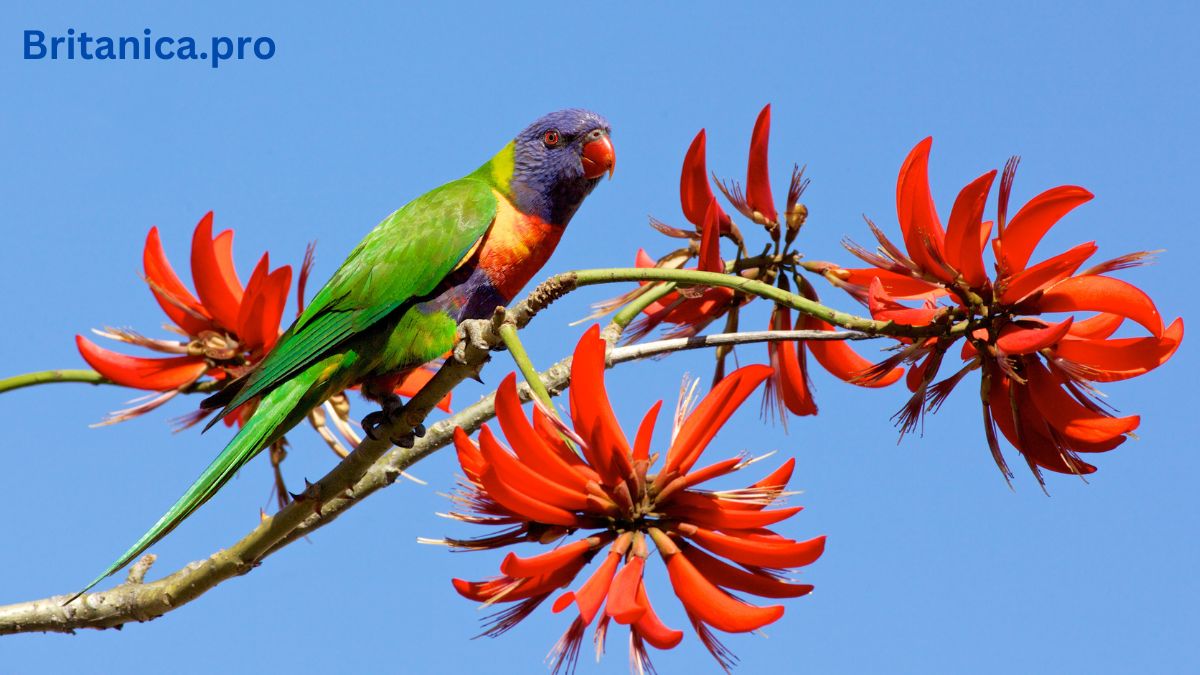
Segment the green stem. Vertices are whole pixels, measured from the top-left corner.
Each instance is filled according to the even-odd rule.
[[[676,284],[672,283],[658,285],[640,296],[617,312],[612,319],[612,323],[623,329],[651,304],[675,290]],[[726,272],[736,272],[766,265],[777,265],[786,263],[795,262],[795,254],[781,256],[764,255],[747,258],[742,258],[726,263]]]
[[[554,410],[550,395],[519,338],[516,326],[510,323],[503,323],[499,329],[499,336],[506,347],[510,355],[531,389],[535,397],[549,409]]]
[[[0,393],[6,392],[26,387],[42,384],[62,382],[69,382],[84,383],[96,385],[103,384],[111,384],[111,382],[94,370],[72,369],[55,369],[22,374],[0,380]]]
[[[879,321],[853,315],[835,310],[803,297],[777,288],[769,284],[732,275],[709,272],[655,268],[611,268],[583,270],[565,273],[571,277],[575,286],[581,286],[630,281],[656,281],[683,284],[724,287],[765,298],[843,328],[867,333],[900,337],[920,337],[958,335],[964,333],[967,327],[965,322],[956,325],[948,330],[944,325],[910,326],[888,321]]]
[[[671,283],[657,285],[629,303],[614,315],[611,322],[623,329],[650,305],[664,297],[675,289],[676,284]]]
[[[122,386],[104,377],[96,371],[79,369],[56,369],[22,374],[0,380],[0,393],[37,385],[57,383],[82,383],[96,385],[111,385]],[[195,382],[183,388],[180,392],[186,394],[200,393],[204,394],[219,391],[225,383],[218,380],[204,380]]]

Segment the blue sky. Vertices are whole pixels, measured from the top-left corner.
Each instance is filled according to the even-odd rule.
[[[288,4],[205,3],[188,9],[147,2],[104,10],[88,5],[25,3],[6,7],[2,21],[0,207],[6,243],[0,254],[5,330],[0,331],[0,374],[80,365],[72,335],[114,323],[154,333],[163,318],[139,280],[141,243],[149,226],[159,225],[169,257],[183,268],[192,226],[209,209],[236,231],[235,256],[244,272],[268,248],[274,261],[298,263],[307,241],[318,240],[318,284],[376,221],[419,193],[475,168],[532,118],[554,108],[585,105],[612,121],[618,172],[583,207],[545,271],[629,264],[638,245],[665,252],[671,244],[645,227],[647,213],[678,223],[677,174],[686,145],[701,126],[709,129],[709,167],[740,178],[753,117],[766,101],[774,104],[771,156],[779,192],[792,161],[807,163],[812,181],[802,248],[812,258],[848,261],[840,237],[867,238],[862,213],[895,233],[894,174],[916,140],[933,134],[932,182],[944,213],[960,185],[1020,153],[1016,203],[1058,183],[1082,184],[1098,196],[1052,231],[1044,252],[1095,239],[1103,256],[1166,248],[1156,265],[1125,274],[1154,297],[1164,315],[1192,317],[1197,306],[1191,281],[1200,98],[1190,76],[1200,59],[1190,4],[1072,3],[882,3],[833,8],[832,3],[659,3],[655,6],[467,4],[353,6],[337,12]],[[924,436],[899,443],[888,418],[904,399],[900,390],[860,391],[816,373],[821,415],[781,430],[744,408],[712,451],[777,450],[798,460],[796,502],[808,507],[786,529],[795,537],[829,535],[827,554],[803,574],[818,587],[761,636],[731,636],[743,672],[1050,673],[1181,672],[1200,668],[1195,502],[1196,360],[1189,341],[1166,369],[1105,388],[1115,406],[1144,416],[1138,439],[1097,459],[1101,470],[1087,481],[1052,475],[1047,498],[1025,472],[1009,491],[988,456],[970,391],[963,391],[926,423]],[[567,622],[543,610],[500,640],[472,640],[481,612],[452,592],[448,578],[492,575],[500,555],[456,554],[415,544],[415,537],[467,533],[436,516],[452,483],[452,457],[438,454],[414,470],[429,486],[401,482],[308,539],[163,619],[114,631],[0,638],[0,672],[118,671],[130,673],[316,671],[534,673]],[[74,590],[104,565],[170,503],[226,441],[228,431],[171,433],[166,420],[189,409],[190,401],[116,427],[88,428],[130,397],[127,391],[64,385],[8,393],[0,401],[6,512],[0,529],[0,604]],[[20,59],[23,29],[128,36],[148,27],[157,35],[269,35],[278,47],[271,61],[205,63],[27,61]],[[160,574],[206,555],[250,530],[268,499],[269,469],[260,459],[157,548]],[[655,398],[673,398],[681,374],[708,371],[708,355],[687,354],[610,373],[618,415],[631,427]],[[581,292],[538,318],[526,340],[540,364],[559,358],[583,329],[566,326],[612,289]],[[299,431],[285,469],[293,484],[324,474],[334,459],[313,435]],[[679,649],[655,657],[661,673],[717,671],[691,636]],[[581,673],[625,673],[624,632],[613,631],[604,663],[583,662]],[[494,384],[512,367],[501,356],[484,373]],[[653,579],[662,608],[674,605],[660,578]]]

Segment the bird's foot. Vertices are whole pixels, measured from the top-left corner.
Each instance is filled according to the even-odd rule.
[[[383,401],[381,410],[370,413],[362,419],[361,424],[366,436],[372,440],[379,440],[381,436],[380,432],[390,425],[403,413],[405,406],[398,396],[393,395]],[[412,448],[416,438],[424,437],[426,431],[424,425],[418,423],[406,434],[388,438],[393,444],[403,448]]]
[[[489,352],[493,347],[489,339],[490,328],[485,320],[467,320],[459,324],[456,336],[457,340],[453,354],[456,360],[465,364],[470,363],[466,351],[468,345],[481,352]]]
[[[392,443],[402,448],[408,449],[413,447],[417,438],[423,438],[426,433],[426,427],[422,424],[418,423],[406,435],[391,438]]]

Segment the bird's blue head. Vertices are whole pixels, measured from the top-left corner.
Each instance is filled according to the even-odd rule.
[[[583,201],[605,173],[612,174],[615,163],[615,154],[610,138],[610,125],[601,115],[582,109],[565,109],[542,116],[514,138],[513,171],[510,188],[515,206],[521,211],[557,225],[565,226]]]

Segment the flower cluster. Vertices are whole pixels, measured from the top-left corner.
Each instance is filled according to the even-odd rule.
[[[143,252],[144,279],[158,304],[172,324],[164,327],[183,339],[152,339],[130,329],[106,328],[96,334],[160,354],[153,357],[134,356],[106,349],[77,334],[76,345],[82,358],[104,378],[120,386],[156,392],[134,406],[113,413],[102,423],[109,424],[127,420],[155,409],[182,393],[217,391],[252,369],[265,357],[279,337],[293,274],[288,264],[271,271],[269,253],[264,252],[244,287],[237,275],[232,256],[233,230],[225,230],[213,236],[213,212],[203,215],[193,233],[190,261],[195,294],[183,284],[164,253],[157,227],[149,230]],[[355,446],[361,439],[350,414],[349,400],[343,391],[309,413],[309,422],[332,450],[343,458],[349,452],[345,442]],[[412,397],[433,375],[429,366],[411,370],[396,387],[398,395]],[[269,455],[275,474],[275,493],[281,506],[288,496],[279,467],[286,454],[283,438],[272,446]],[[313,260],[313,249],[310,245],[299,273],[296,290],[296,314],[303,312],[305,286]],[[225,417],[226,426],[245,421],[254,410],[252,401]],[[199,407],[178,420],[184,429],[203,420],[211,411]],[[449,412],[449,394],[438,405]]]
[[[578,342],[571,367],[570,426],[539,406],[528,420],[520,407],[514,374],[503,380],[496,394],[496,415],[510,450],[485,424],[476,443],[460,428],[455,431],[455,444],[465,479],[455,500],[464,512],[451,517],[471,523],[505,528],[480,538],[437,540],[460,550],[492,549],[521,543],[558,544],[553,550],[526,558],[510,552],[500,565],[500,576],[477,582],[454,579],[454,587],[462,596],[481,603],[510,605],[489,617],[485,634],[496,636],[516,625],[561,588],[574,586],[552,601],[553,612],[569,612],[574,619],[554,650],[555,671],[574,668],[585,630],[594,623],[599,654],[611,622],[630,627],[631,662],[639,672],[652,671],[646,646],[668,650],[681,642],[684,633],[664,625],[651,604],[642,573],[654,547],[664,562],[674,591],[699,638],[724,668],[734,659],[712,630],[737,633],[758,630],[782,617],[782,605],[758,606],[739,600],[731,591],[770,599],[808,595],[813,586],[789,582],[783,574],[814,562],[824,551],[824,536],[798,542],[767,529],[799,512],[801,507],[767,508],[783,498],[795,463],[792,459],[746,489],[702,490],[703,483],[748,467],[754,460],[739,456],[696,468],[701,455],[733,412],[772,372],[766,365],[747,365],[720,381],[689,415],[682,401],[669,447],[662,454],[652,451],[652,435],[662,401],[648,410],[631,444],[615,418],[603,381],[606,345],[595,326]],[[581,584],[574,581],[595,557],[601,561]],[[560,543],[573,534],[582,535],[568,543]]]
[[[186,339],[170,340],[149,338],[131,330],[108,328],[96,334],[166,355],[159,357],[134,357],[102,348],[79,334],[75,344],[84,360],[99,373],[117,385],[161,393],[145,404],[114,414],[108,421],[121,421],[154,409],[181,393],[199,390],[214,391],[252,369],[270,350],[281,333],[280,325],[290,290],[293,270],[287,264],[271,271],[269,253],[263,254],[244,287],[236,272],[232,254],[233,230],[225,230],[213,237],[213,212],[208,212],[198,223],[193,234],[190,259],[195,295],[183,284],[167,259],[156,227],[149,230],[143,252],[144,278],[159,306],[174,325],[165,327]],[[426,369],[417,369],[401,382],[396,393],[411,397],[431,376]],[[302,311],[304,290],[313,259],[310,246],[297,282],[297,315]],[[188,426],[201,420],[206,412],[200,410],[184,419]],[[241,420],[243,412],[226,417],[227,425]],[[440,405],[448,411],[449,396]]]
[[[735,273],[745,278],[766,282],[790,292],[793,282],[800,293],[813,301],[819,300],[815,288],[797,270],[798,254],[791,248],[808,216],[808,208],[799,201],[808,184],[803,168],[794,165],[782,214],[776,205],[771,186],[768,159],[771,108],[768,104],[758,115],[751,138],[745,188],[735,181],[715,181],[719,191],[738,213],[764,230],[770,239],[761,255],[747,256],[744,236],[714,196],[706,163],[706,133],[703,129],[696,135],[685,156],[680,181],[680,200],[684,216],[694,229],[679,229],[652,218],[651,225],[665,235],[689,241],[689,245],[656,259],[640,248],[635,259],[636,267],[680,269],[695,257],[699,271]],[[774,371],[766,389],[765,409],[777,408],[784,422],[788,413],[800,416],[817,414],[807,363],[809,353],[826,370],[843,381],[867,387],[884,387],[901,379],[904,369],[892,368],[883,376],[864,379],[859,375],[875,366],[841,340],[769,342],[767,357]],[[726,332],[737,331],[740,310],[757,297],[722,286],[669,292],[643,309],[644,316],[631,326],[626,338],[634,342],[660,326],[670,326],[664,337],[692,337],[721,317],[726,319]],[[832,331],[835,327],[818,318],[800,314],[793,320],[793,310],[778,304],[771,311],[769,327],[773,330],[805,330]],[[596,306],[605,312],[633,301],[653,287],[645,282],[635,291]],[[727,262],[720,257],[720,239],[727,238],[737,246],[737,259]],[[718,350],[717,380],[724,374],[723,357],[728,350]]]
[[[264,253],[244,289],[236,273],[232,258],[232,229],[213,236],[213,215],[210,211],[198,223],[193,234],[191,258],[195,296],[182,284],[165,255],[157,228],[149,230],[143,253],[144,277],[155,299],[173,325],[172,329],[187,340],[152,339],[130,330],[108,328],[99,335],[171,356],[153,358],[124,355],[100,347],[78,334],[75,341],[84,360],[110,381],[126,387],[163,392],[148,403],[115,416],[113,422],[152,410],[179,393],[195,388],[205,375],[220,382],[238,377],[266,353],[279,335],[279,326],[291,286],[292,268],[286,265],[270,271],[269,254]],[[307,276],[307,264],[301,272],[301,286]]]
[[[1009,161],[1000,177],[996,223],[984,219],[985,206],[998,171],[987,172],[959,191],[945,229],[939,220],[929,188],[928,163],[932,139],[926,138],[910,152],[899,173],[896,208],[904,245],[902,249],[871,224],[880,246],[875,252],[853,244],[847,247],[872,267],[850,270],[827,263],[807,264],[865,304],[875,319],[913,326],[941,326],[936,337],[906,341],[898,355],[863,375],[864,380],[882,376],[892,366],[908,362],[907,385],[914,395],[897,416],[903,431],[912,431],[925,411],[935,411],[969,371],[982,371],[981,393],[985,431],[993,457],[1006,476],[1011,476],[999,447],[997,430],[1020,452],[1040,482],[1041,470],[1082,475],[1096,471],[1079,454],[1103,452],[1119,446],[1139,425],[1139,416],[1116,417],[1096,400],[1093,384],[1133,378],[1161,365],[1172,356],[1184,336],[1181,318],[1166,326],[1152,300],[1138,288],[1108,274],[1143,263],[1149,254],[1136,252],[1080,269],[1097,250],[1096,242],[1087,242],[1031,265],[1032,254],[1046,233],[1065,215],[1093,197],[1085,188],[1061,185],[1038,194],[1009,219],[1008,210],[1017,160]],[[936,381],[946,354],[959,339],[962,366],[947,378]],[[1127,320],[1140,326],[1148,336],[1112,337]],[[984,256],[989,247],[994,255],[994,275],[987,274]]]

